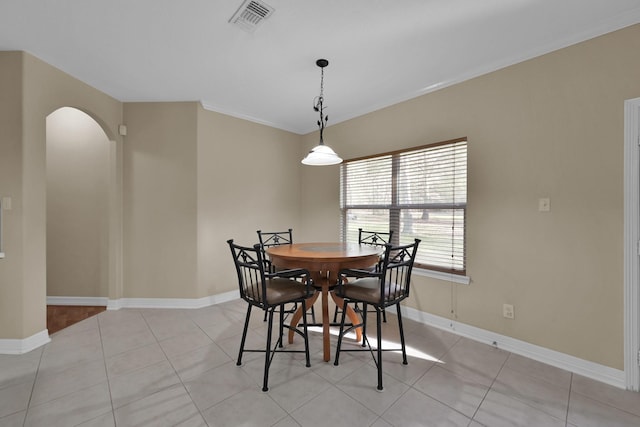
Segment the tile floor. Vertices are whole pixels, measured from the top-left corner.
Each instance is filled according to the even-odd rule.
[[[405,324],[410,363],[405,367],[396,353],[384,353],[384,392],[377,393],[375,368],[368,353],[342,353],[340,367],[322,361],[321,334],[314,331],[311,342],[312,366],[306,369],[303,354],[277,353],[272,366],[269,392],[261,392],[263,359],[259,353],[246,353],[242,368],[235,364],[246,304],[240,300],[196,310],[130,309],[103,312],[52,335],[52,342],[23,356],[0,355],[0,426],[280,426],[529,426],[640,426],[640,393],[627,392],[513,354],[407,320]],[[266,330],[261,313],[254,312],[247,345],[262,346]],[[385,338],[393,342],[397,336],[396,317],[389,314]],[[301,346],[299,338],[292,346]]]

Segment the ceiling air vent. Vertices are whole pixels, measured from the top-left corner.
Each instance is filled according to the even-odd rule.
[[[263,2],[255,0],[245,0],[229,21],[231,23],[239,26],[246,31],[252,32],[267,18],[273,13],[274,9],[270,6]]]

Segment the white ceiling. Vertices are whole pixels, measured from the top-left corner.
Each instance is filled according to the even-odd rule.
[[[314,97],[319,94],[320,70],[314,63],[319,57],[330,60],[325,72],[325,108],[331,125],[475,76],[640,22],[640,0],[263,0],[276,10],[252,34],[228,22],[244,0],[0,0],[0,50],[24,50],[121,101],[201,101],[205,108],[302,134],[316,130],[318,115],[312,110]]]

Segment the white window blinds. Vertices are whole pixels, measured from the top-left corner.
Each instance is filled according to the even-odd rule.
[[[395,244],[412,243],[414,238],[422,239],[416,259],[416,266],[459,274],[466,274],[465,253],[465,218],[467,194],[467,139],[459,139],[441,143],[365,158],[346,161],[341,166],[341,197],[342,231],[344,240],[357,242],[359,228],[371,231],[394,231]]]

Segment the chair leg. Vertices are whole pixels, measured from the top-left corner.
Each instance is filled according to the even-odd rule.
[[[400,306],[400,304],[396,304],[397,310],[397,318],[399,327],[399,331],[401,342],[402,351],[403,359],[403,364],[406,365],[408,364],[406,352],[405,340],[404,336],[402,318]]]
[[[240,367],[242,363],[242,359],[246,338],[250,317],[251,311],[253,306],[249,303],[246,315],[245,320],[241,342],[238,356],[236,365]]]
[[[285,308],[284,304],[280,304],[279,323],[279,339],[278,344],[281,349],[283,346],[283,342],[284,320],[284,314]]]
[[[381,314],[380,309],[376,309],[377,331],[377,356],[378,380],[377,391],[383,391],[382,366],[382,340],[381,331],[382,333]]]
[[[305,313],[303,317],[303,323],[304,339],[305,349],[306,363],[306,367],[311,367],[310,360],[309,344],[308,339],[308,329],[306,315],[306,303],[303,299],[302,303],[302,309]]]
[[[268,317],[268,327],[265,354],[264,378],[262,391],[264,392],[268,391],[268,375],[270,364],[270,352],[272,331],[273,321],[273,317],[275,308],[273,307],[268,310],[269,319]]]
[[[346,315],[347,302],[348,301],[344,300],[342,311],[340,326],[340,327],[337,344],[336,349],[336,354],[334,362],[334,365],[337,366],[339,365],[339,360],[340,350],[342,342],[344,332],[344,328]],[[363,337],[363,343],[365,339]]]
[[[386,323],[387,323],[386,312],[386,311],[383,307],[382,311],[383,317],[383,322]]]
[[[362,326],[363,331],[362,332],[363,336],[362,343],[362,347],[366,347],[366,341],[364,338],[366,335],[367,322],[367,318],[368,308],[366,303],[363,303],[363,309],[361,312],[361,316],[363,320],[363,328]]]

